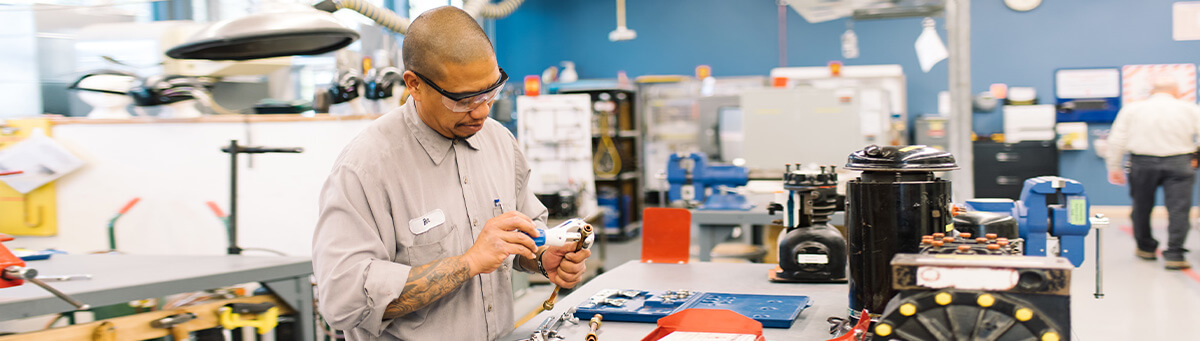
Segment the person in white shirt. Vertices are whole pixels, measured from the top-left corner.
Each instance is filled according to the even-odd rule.
[[[1154,80],[1152,94],[1148,99],[1125,106],[1118,114],[1111,128],[1106,161],[1109,182],[1116,185],[1129,185],[1132,202],[1131,218],[1137,247],[1134,255],[1145,260],[1156,260],[1159,243],[1151,234],[1150,215],[1156,200],[1155,194],[1159,186],[1163,187],[1169,217],[1167,247],[1162,253],[1165,260],[1165,268],[1175,270],[1190,268],[1190,263],[1183,257],[1187,250],[1183,248],[1190,227],[1189,220],[1195,174],[1195,162],[1192,156],[1197,150],[1196,138],[1200,133],[1200,105],[1178,99],[1178,83],[1172,78],[1160,77]],[[1122,164],[1126,153],[1130,154],[1128,176],[1124,170]]]

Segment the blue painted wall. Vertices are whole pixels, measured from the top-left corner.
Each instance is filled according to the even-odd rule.
[[[1053,72],[1059,68],[1100,67],[1118,67],[1129,64],[1200,63],[1200,41],[1173,41],[1172,36],[1172,0],[1092,0],[1087,2],[1071,1],[1046,1],[1036,10],[1023,14],[1006,9],[1001,1],[972,1],[972,83],[975,91],[985,91],[990,83],[1005,83],[1016,86],[1031,86],[1037,88],[1040,103],[1053,103]],[[1127,187],[1107,184],[1103,161],[1092,150],[1084,151],[1064,151],[1060,153],[1060,170],[1063,176],[1076,179],[1084,183],[1094,204],[1125,205],[1129,203]],[[976,133],[985,134],[1002,130],[1002,116],[998,112],[974,115]],[[1089,130],[1107,130],[1110,124],[1089,124]]]
[[[498,61],[516,79],[569,59],[576,63],[581,78],[613,78],[622,69],[631,77],[648,74],[692,74],[696,64],[711,64],[715,76],[764,75],[778,65],[778,8],[774,0],[633,0],[627,2],[628,26],[639,34],[634,41],[608,42],[607,35],[615,26],[615,0],[529,0],[510,17],[495,22]],[[1200,41],[1176,42],[1171,38],[1171,0],[1137,0],[1046,1],[1040,8],[1022,14],[1009,10],[998,0],[972,1],[972,82],[974,92],[984,91],[992,83],[1036,87],[1042,103],[1054,102],[1052,77],[1055,68],[1116,67],[1127,64],[1198,63]],[[854,22],[862,57],[845,61],[845,65],[874,64],[902,64],[908,79],[909,116],[936,111],[936,94],[946,89],[947,73],[944,61],[927,74],[919,69],[912,45],[922,30],[919,18]],[[811,25],[788,7],[787,15],[787,66],[819,66],[840,58],[840,36],[847,26],[843,20]],[[1083,181],[1095,204],[1129,204],[1126,188],[1107,184],[1102,160],[1090,151],[1062,151],[1060,159],[1061,175]],[[976,133],[984,135],[1003,130],[1000,112],[974,114]],[[1093,124],[1090,129],[1108,129],[1108,124]]]
[[[607,34],[615,28],[615,0],[529,0],[510,17],[496,21],[497,54],[500,64],[514,77],[541,73],[545,68],[566,60],[575,61],[580,78],[615,78],[622,69],[630,78],[650,74],[693,74],[696,65],[709,64],[715,76],[767,75],[772,67],[779,67],[778,30],[778,7],[773,0],[627,0],[627,26],[637,32],[637,40],[610,43]],[[844,61],[844,65],[901,64],[909,78],[909,113],[936,112],[936,92],[945,90],[948,76],[944,62],[939,64],[929,73],[922,73],[917,63],[913,45],[922,28],[919,19],[895,19],[854,23],[860,42],[860,58]],[[788,66],[825,66],[830,60],[841,60],[840,37],[847,27],[844,20],[809,25],[790,7],[786,10]]]

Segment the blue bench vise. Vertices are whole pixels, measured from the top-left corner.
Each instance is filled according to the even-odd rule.
[[[719,165],[709,164],[706,154],[698,153],[686,154],[671,154],[667,167],[667,180],[670,185],[668,193],[668,199],[671,203],[682,202],[684,206],[708,210],[748,210],[752,207],[741,194],[729,193],[721,188],[733,188],[746,185],[749,180],[748,168],[731,165]]]
[[[1089,220],[1089,206],[1083,186],[1080,182],[1052,175],[1026,179],[1019,200],[1015,202],[1009,199],[978,199],[968,200],[966,206],[973,210],[1009,214],[1018,220],[1020,237],[1024,239],[1024,254],[1032,256],[1045,256],[1047,252],[1047,243],[1048,235],[1057,237],[1059,242],[1059,256],[1067,258],[1074,266],[1079,267],[1084,261],[1085,239],[1091,228]]]

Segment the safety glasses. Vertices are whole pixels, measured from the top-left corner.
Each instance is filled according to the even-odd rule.
[[[499,69],[501,75],[498,81],[486,89],[475,92],[456,93],[445,91],[429,79],[417,72],[413,71],[420,79],[443,96],[442,101],[447,108],[454,112],[469,112],[474,110],[481,105],[492,101],[499,95],[509,77],[501,67]]]

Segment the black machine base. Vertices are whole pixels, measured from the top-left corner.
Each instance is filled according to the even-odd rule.
[[[848,278],[844,276],[838,278],[834,278],[828,273],[811,273],[799,271],[787,271],[777,267],[768,272],[768,278],[771,282],[784,283],[848,283]]]

